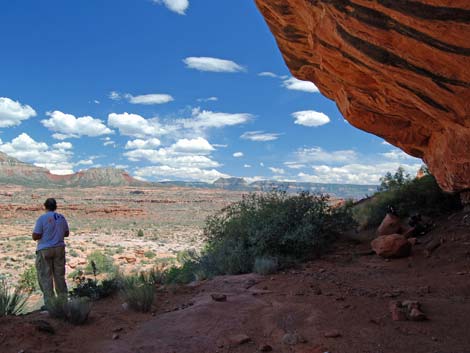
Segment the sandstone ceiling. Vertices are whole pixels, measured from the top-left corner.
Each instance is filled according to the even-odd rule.
[[[275,38],[286,62],[293,75],[299,79],[313,81],[325,96],[335,100],[342,114],[355,127],[379,136],[413,156],[421,158],[425,161],[443,189],[449,191],[470,190],[470,0],[255,0]]]

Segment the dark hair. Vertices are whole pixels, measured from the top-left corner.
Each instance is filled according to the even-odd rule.
[[[45,208],[50,211],[55,211],[57,208],[57,203],[55,199],[53,198],[48,198],[44,203]]]

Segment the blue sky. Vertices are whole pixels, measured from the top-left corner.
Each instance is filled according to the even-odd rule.
[[[334,102],[322,96],[314,84],[297,80],[290,75],[272,36],[253,1],[187,0],[86,0],[72,3],[61,0],[16,0],[0,4],[0,30],[2,34],[2,52],[0,56],[0,150],[21,160],[45,167],[58,175],[98,166],[115,166],[125,168],[134,176],[148,180],[192,180],[213,181],[219,177],[234,176],[245,177],[249,180],[267,179],[365,184],[376,183],[381,175],[402,165],[413,174],[422,162],[410,157],[377,137],[353,128],[343,119]]]

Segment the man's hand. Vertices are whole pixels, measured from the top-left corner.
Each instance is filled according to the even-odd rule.
[[[36,240],[40,240],[42,238],[42,234],[36,233],[33,232],[32,235],[32,239],[36,241]]]
[[[69,237],[70,233],[68,230],[66,232],[65,230],[64,237]]]

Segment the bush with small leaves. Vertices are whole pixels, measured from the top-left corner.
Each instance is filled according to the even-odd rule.
[[[89,298],[72,298],[69,300],[64,296],[59,296],[51,298],[48,302],[47,307],[48,312],[51,317],[61,319],[69,322],[75,325],[80,325],[84,324],[87,320],[89,316],[91,309],[91,304]]]
[[[144,233],[142,229],[139,229],[137,233],[138,238],[139,237],[143,237],[144,235]]]
[[[37,279],[37,274],[36,267],[34,266],[30,266],[20,275],[19,285],[21,289],[30,293],[39,290],[39,285]]]
[[[270,257],[259,257],[255,259],[255,260],[253,268],[253,272],[258,273],[256,274],[267,275],[272,274],[278,271],[279,266],[278,261],[278,259]]]
[[[121,292],[123,299],[128,305],[132,309],[136,311],[143,312],[150,312],[154,299],[155,293],[155,286],[152,284],[142,280],[142,278],[138,276],[129,276],[127,277],[121,278]]]
[[[114,260],[111,256],[107,255],[100,251],[96,250],[91,253],[87,256],[87,265],[85,268],[85,272],[89,274],[95,274],[111,273],[116,272],[117,268],[114,264]]]

